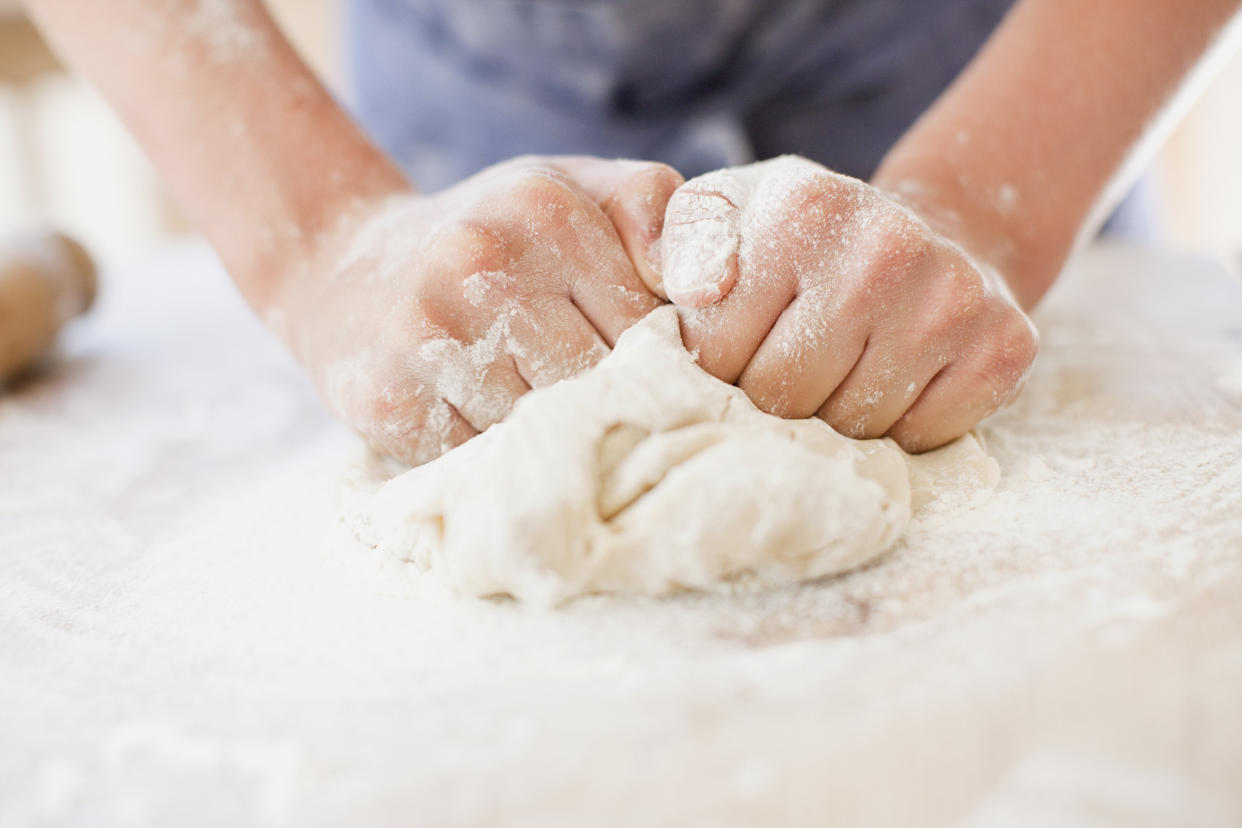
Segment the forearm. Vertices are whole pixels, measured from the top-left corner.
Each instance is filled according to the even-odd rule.
[[[963,74],[889,153],[872,183],[898,193],[959,239],[970,251],[1003,272],[1023,306],[1032,307],[1052,284],[1078,240],[1093,227],[1100,213],[1139,164],[1153,149],[1180,90],[1242,5],[1238,0],[1136,0],[1081,3],[1077,0],[1022,0]]]
[[[264,310],[295,262],[306,257],[321,236],[351,204],[387,194],[406,187],[400,172],[365,138],[289,46],[258,0],[117,0],[110,2],[71,0],[27,0],[32,14],[64,59],[93,83],[116,109],[159,170],[167,186],[215,246],[250,303]]]

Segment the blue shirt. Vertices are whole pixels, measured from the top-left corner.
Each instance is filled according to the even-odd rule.
[[[847,174],[867,178],[896,139],[956,76],[1003,17],[1011,0],[482,0],[350,0],[349,13],[350,62],[356,115],[423,188],[437,189],[493,163],[518,155],[575,153],[666,161],[687,176],[782,153],[799,153]]]

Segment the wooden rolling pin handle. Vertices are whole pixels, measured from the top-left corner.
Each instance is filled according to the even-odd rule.
[[[95,300],[97,291],[96,269],[89,255],[77,242],[59,233],[48,232],[0,242],[0,382],[6,381],[28,369],[51,349],[61,328],[70,320],[88,310]]]

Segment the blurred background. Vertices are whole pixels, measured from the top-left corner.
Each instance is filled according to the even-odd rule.
[[[65,73],[22,13],[18,0],[0,0],[0,234],[45,220],[79,237],[104,263],[133,257],[167,237],[191,231],[128,136],[95,93]],[[1235,55],[1214,79],[1163,150],[1149,175],[1149,194],[1154,214],[1154,241],[1180,249],[1224,258],[1237,270],[1242,270],[1242,55]],[[304,56],[339,95],[345,92],[340,46],[342,0],[269,0],[269,7]]]

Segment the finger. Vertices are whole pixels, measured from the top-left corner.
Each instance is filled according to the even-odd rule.
[[[740,222],[740,240],[729,264],[732,269],[719,284],[728,289],[724,296],[708,306],[682,312],[683,336],[689,349],[698,353],[700,365],[724,381],[736,382],[786,308],[801,292],[817,285],[825,286],[824,302],[837,295],[860,295],[850,285],[851,271],[858,268],[851,258],[839,256],[836,241],[827,244],[815,242],[841,211],[842,190],[834,176],[818,165],[800,159],[780,158],[691,180],[674,195],[666,221],[664,254],[673,249],[669,234],[679,232],[686,225],[671,222],[681,195],[707,186],[707,193],[723,194],[728,202],[745,208],[728,213]],[[666,262],[665,277],[671,300],[683,302],[669,282],[674,268]],[[789,343],[797,337],[791,336],[781,340]],[[850,316],[849,325],[859,324]],[[847,359],[858,352],[843,354]]]
[[[725,382],[736,383],[782,315],[798,295],[801,280],[798,267],[791,266],[789,259],[770,259],[761,251],[751,261],[749,251],[742,250],[742,265],[747,277],[737,282],[725,296],[707,307],[682,309],[681,314],[683,340],[702,368]]]
[[[935,377],[905,414],[890,429],[888,434],[906,450],[912,453],[919,453],[939,447],[961,436],[998,408],[1000,403],[989,389],[980,386],[977,369],[971,367],[968,360],[952,364]]]
[[[506,240],[507,265],[501,269],[515,277],[515,290],[569,296],[610,347],[622,332],[662,303],[638,276],[611,221],[581,187],[565,173],[540,159],[524,159],[511,165],[504,185],[495,187],[496,198],[481,208],[493,223],[493,231]]]
[[[574,156],[551,159],[552,163],[573,179],[600,207],[613,225],[636,271],[650,291],[663,299],[665,295],[660,267],[659,246],[667,206],[672,195],[685,180],[673,167],[656,162],[613,160]]]
[[[459,333],[457,338],[467,337],[476,342],[492,340],[489,347],[502,350],[510,359],[519,378],[527,389],[544,386],[575,375],[597,363],[610,350],[599,333],[567,294],[524,292],[521,280],[501,271],[486,271],[473,274],[463,281],[463,302],[456,302],[452,317]],[[504,335],[497,342],[492,335],[494,329]]]
[[[782,313],[738,379],[737,384],[762,411],[786,418],[805,418],[815,415],[853,368],[866,347],[870,322],[855,311],[855,305],[835,295],[835,288],[823,286],[809,289],[796,297]]]
[[[1014,316],[1004,334],[994,334],[989,348],[964,356],[946,367],[929,383],[903,416],[890,428],[888,434],[909,452],[918,453],[939,447],[966,433],[983,419],[1014,399],[1024,385],[1038,348],[1038,334],[1024,317]]]
[[[449,403],[441,400],[421,410],[421,416],[414,418],[392,418],[379,422],[373,427],[363,432],[363,437],[372,448],[390,455],[412,466],[416,466],[429,462],[479,434],[479,430],[475,428]]]
[[[372,345],[321,365],[315,373],[316,384],[329,408],[343,421],[352,425],[371,447],[413,465],[425,464],[479,433],[440,393],[438,371],[423,358],[423,349],[419,344],[446,338],[444,332],[426,319],[413,319],[406,328],[377,323],[375,340]]]
[[[487,329],[467,342],[449,338],[432,339],[424,342],[418,349],[418,356],[435,395],[449,404],[477,431],[481,432],[505,418],[517,400],[530,389],[516,367],[511,353],[513,345],[513,321],[503,311]]]
[[[736,383],[744,370],[784,310],[796,295],[795,277],[791,274],[772,274],[770,278],[747,279],[737,285],[723,300],[707,308],[698,310],[689,309],[681,311],[681,326],[685,347],[695,355],[698,363],[707,372],[728,383]]]
[[[577,213],[577,220],[567,221],[559,229],[569,237],[561,241],[564,251],[564,261],[577,264],[564,271],[565,292],[610,348],[621,333],[663,302],[647,288],[632,265],[611,222],[595,203],[586,203]]]
[[[450,400],[466,421],[480,433],[500,422],[507,416],[519,399],[529,391],[531,387],[520,374],[513,357],[506,353],[500,353],[496,360],[460,385],[460,390],[452,389],[453,396],[460,396],[460,403]]]
[[[881,437],[901,418],[928,385],[947,364],[948,358],[939,356],[935,349],[912,350],[882,334],[873,334],[854,367],[816,414],[840,433],[858,439],[869,439]]]
[[[730,170],[719,170],[693,179],[678,189],[669,200],[664,222],[664,231],[659,248],[666,292],[670,300],[685,308],[702,308],[715,304],[728,295],[737,282],[742,228],[742,214],[750,194],[750,181]]]
[[[541,297],[538,306],[524,310],[514,321],[512,351],[516,369],[524,381],[532,388],[540,388],[577,375],[598,363],[609,351],[608,346],[592,324],[568,297]]]

